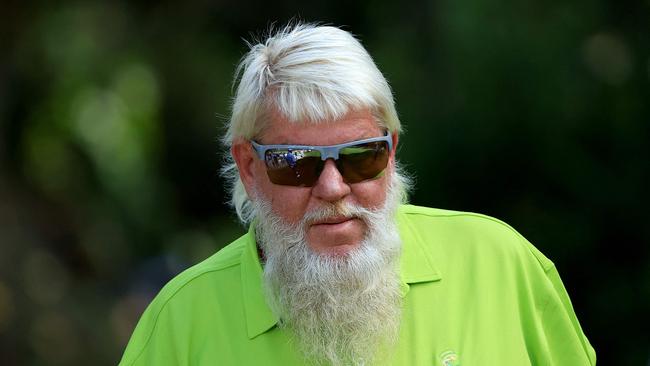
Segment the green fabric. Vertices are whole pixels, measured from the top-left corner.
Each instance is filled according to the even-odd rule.
[[[595,352],[582,332],[559,276],[552,262],[506,224],[487,216],[412,206],[401,206],[398,218],[403,245],[401,265],[403,316],[398,347],[391,360],[384,360],[387,365],[563,365],[595,365]],[[300,365],[305,363],[293,346],[286,332],[276,327],[276,319],[265,303],[261,285],[262,268],[257,255],[253,229],[203,262],[183,272],[164,287],[146,310],[136,328],[119,365]]]

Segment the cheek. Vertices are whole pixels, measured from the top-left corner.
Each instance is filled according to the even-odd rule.
[[[273,211],[282,217],[289,223],[295,223],[300,221],[305,214],[307,205],[309,201],[309,188],[299,187],[280,186],[271,184],[271,203]]]
[[[392,156],[384,173],[380,178],[373,180],[353,185],[353,192],[358,202],[365,207],[370,208],[381,208],[385,203],[388,193],[388,189],[391,178],[395,172],[394,159]]]
[[[264,164],[260,163],[254,167],[255,183],[255,188],[258,193],[262,195],[263,199],[269,202],[274,213],[280,216],[288,223],[295,223],[301,220],[306,211],[310,195],[310,188],[296,187],[276,185],[270,182]]]
[[[365,208],[380,208],[384,203],[386,198],[387,188],[387,175],[378,179],[352,185],[352,190],[356,201]]]

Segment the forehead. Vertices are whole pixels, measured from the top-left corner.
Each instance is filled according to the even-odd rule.
[[[339,119],[314,122],[290,122],[283,116],[278,113],[271,113],[268,120],[259,142],[266,144],[289,144],[312,145],[333,145],[366,138],[381,136],[384,133],[377,123],[375,118],[369,110],[356,110],[349,112]]]

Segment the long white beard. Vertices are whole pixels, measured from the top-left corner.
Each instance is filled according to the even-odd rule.
[[[258,220],[256,228],[257,241],[265,252],[264,282],[267,300],[272,310],[280,318],[280,326],[289,330],[294,340],[308,360],[316,364],[349,365],[368,365],[381,358],[389,357],[398,336],[401,311],[400,282],[398,270],[401,244],[396,224],[395,213],[404,196],[404,178],[394,171],[384,207],[374,210],[337,203],[307,214],[299,224],[291,225],[273,213],[268,202],[259,199],[254,202]],[[307,245],[306,234],[307,223],[315,219],[342,215],[360,217],[368,227],[367,235],[359,246],[344,256],[329,256],[316,253]]]

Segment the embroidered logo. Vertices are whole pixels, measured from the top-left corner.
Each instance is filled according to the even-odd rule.
[[[449,350],[440,354],[440,356],[441,366],[461,366],[458,356],[454,351]]]

